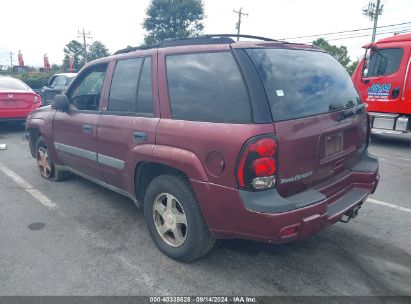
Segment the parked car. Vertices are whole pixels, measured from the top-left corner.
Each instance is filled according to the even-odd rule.
[[[50,104],[53,97],[57,95],[62,93],[68,86],[77,74],[78,73],[60,73],[52,76],[49,80],[46,85],[42,87],[40,91],[40,95],[42,96],[42,105],[48,105]]]
[[[353,81],[358,89],[363,100],[368,105],[367,110],[371,116],[372,130],[377,133],[404,133],[411,132],[411,62],[410,58],[411,54],[411,34],[403,34],[385,38],[365,46],[366,52],[365,56],[360,62],[352,77]]]
[[[41,103],[41,99],[40,95],[36,94],[30,87],[21,80],[6,76],[0,76],[0,121],[25,121],[28,114],[33,110],[39,107]]]
[[[82,69],[63,95],[56,96],[52,106],[35,111],[28,119],[27,129],[31,152],[44,178],[56,181],[64,179],[72,172],[128,197],[143,208],[149,232],[158,248],[172,258],[183,261],[192,261],[206,254],[212,248],[216,238],[241,238],[270,243],[279,243],[305,239],[339,220],[347,221],[356,216],[360,207],[376,189],[379,177],[377,159],[367,153],[369,126],[365,109],[347,72],[332,56],[313,46],[289,43],[251,36],[257,41],[234,42],[229,35],[207,36],[190,39],[167,41],[154,46],[121,51],[113,56],[91,62]]]

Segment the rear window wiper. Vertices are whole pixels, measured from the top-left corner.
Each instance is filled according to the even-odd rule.
[[[347,109],[341,113],[337,120],[340,121],[341,121],[357,114],[360,114],[364,112],[365,110],[365,106],[363,103],[361,104]]]

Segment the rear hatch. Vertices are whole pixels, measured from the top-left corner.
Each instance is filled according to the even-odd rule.
[[[28,93],[4,92],[0,92],[0,110],[9,110],[13,109],[14,110],[19,109],[23,110],[26,109],[30,109],[33,105],[34,102],[38,102],[34,99],[39,97],[33,93]]]
[[[246,50],[256,67],[264,85],[270,104],[275,132],[278,140],[278,157],[277,188],[280,194],[286,197],[316,186],[333,183],[339,180],[345,174],[359,161],[359,156],[366,147],[367,119],[364,106],[347,72],[331,55],[317,50],[259,48]]]
[[[10,77],[0,77],[0,110],[6,111],[7,110],[21,110],[30,109],[34,103],[39,101],[40,97],[36,94],[23,82],[17,79]]]

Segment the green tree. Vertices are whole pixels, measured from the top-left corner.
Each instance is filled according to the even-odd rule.
[[[63,68],[59,65],[57,64],[52,64],[51,67],[51,71],[54,73],[60,72],[62,69]]]
[[[104,44],[102,42],[98,41],[95,41],[89,46],[88,51],[88,60],[91,61],[100,58],[104,57],[109,56],[109,54],[108,50]]]
[[[349,64],[347,68],[346,68],[349,74],[352,75],[353,75],[353,74],[359,63],[359,60],[358,59],[354,61]]]
[[[153,0],[146,11],[147,16],[144,21],[143,26],[147,33],[145,37],[145,43],[150,44],[160,42],[166,39],[173,38],[186,38],[198,35],[204,28],[202,21],[205,16],[202,0]]]
[[[74,69],[78,71],[79,70],[83,67],[85,63],[83,46],[79,42],[75,40],[71,40],[65,47],[64,50],[64,54],[65,54],[63,62],[63,68],[65,69],[69,69],[69,58],[68,58],[70,54],[73,55],[74,61]]]
[[[313,40],[313,45],[319,47],[323,49],[332,55],[347,69],[351,61],[349,56],[348,55],[348,51],[346,47],[347,46],[341,46],[331,45],[328,41],[323,38],[319,38],[314,41]]]

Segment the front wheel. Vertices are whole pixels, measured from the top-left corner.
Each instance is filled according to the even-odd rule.
[[[47,146],[44,141],[43,137],[39,137],[36,143],[36,158],[38,167],[40,171],[41,176],[46,179],[54,181],[60,181],[68,178],[71,176],[70,172],[60,170],[56,167],[54,162],[50,154]]]
[[[182,176],[168,175],[162,175],[154,179],[150,184],[147,189],[144,200],[144,212],[147,223],[148,229],[157,247],[165,254],[174,259],[185,262],[190,262],[195,260],[208,253],[214,245],[215,240],[210,234],[207,226],[204,221],[200,208],[193,192],[188,182]]]

